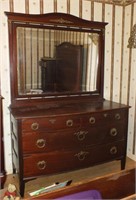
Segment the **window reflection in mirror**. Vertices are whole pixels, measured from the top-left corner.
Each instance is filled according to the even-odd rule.
[[[18,95],[34,94],[66,92],[75,92],[91,92],[97,91],[97,78],[99,54],[99,34],[96,32],[83,32],[73,31],[44,29],[23,27],[17,27],[17,64],[18,86]]]

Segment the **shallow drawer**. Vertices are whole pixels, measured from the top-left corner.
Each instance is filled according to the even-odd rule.
[[[76,115],[77,116],[72,116],[50,117],[39,118],[33,119],[34,118],[28,119],[23,119],[22,122],[22,128],[23,132],[38,131],[52,131],[60,129],[64,129],[74,127],[80,127],[81,123],[81,121],[80,116]]]
[[[127,114],[127,110],[109,110],[107,111],[95,113],[92,113],[84,115],[83,115],[81,119],[82,119],[82,125],[87,125],[94,126],[103,125],[109,123],[116,123],[121,122],[125,124],[126,123],[127,125],[127,120],[128,116]]]
[[[57,173],[70,170],[77,169],[90,166],[96,163],[102,163],[100,162],[110,161],[117,158],[117,159],[123,157],[125,152],[125,145],[124,141],[120,141],[120,142],[111,143],[111,144],[95,146],[94,148],[82,149],[77,149],[73,151],[56,151],[48,153],[25,155],[23,159],[24,163],[24,176],[26,177],[37,176],[45,174],[45,175],[53,173]]]
[[[108,125],[105,127],[96,127],[98,128],[92,127],[86,127],[77,129],[63,130],[54,132],[56,133],[46,132],[48,133],[42,132],[34,132],[24,133],[22,137],[23,151],[25,153],[43,152],[47,152],[55,150],[61,150],[70,148],[73,149],[78,147],[91,146],[98,144],[113,142],[119,140],[121,140],[125,138],[126,131],[126,127],[124,125],[123,127],[121,123],[116,126],[112,125]]]

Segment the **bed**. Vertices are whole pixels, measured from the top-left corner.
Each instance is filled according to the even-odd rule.
[[[128,170],[124,170],[101,177],[98,177],[92,180],[86,181],[85,180],[77,183],[74,183],[70,185],[60,189],[46,193],[41,194],[37,196],[29,197],[27,199],[54,199],[58,200],[71,199],[76,199],[77,195],[79,197],[77,198],[78,200],[80,195],[81,199],[96,199],[95,197],[97,197],[97,199],[135,199],[136,198],[135,189],[135,176],[136,168],[133,168]],[[94,191],[95,195],[93,197],[93,193]]]

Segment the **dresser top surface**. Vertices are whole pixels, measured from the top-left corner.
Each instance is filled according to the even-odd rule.
[[[73,104],[67,104],[63,105],[59,104],[53,105],[49,104],[43,105],[39,105],[35,107],[27,107],[17,108],[11,109],[11,113],[14,117],[18,119],[21,118],[30,118],[49,116],[63,115],[67,115],[72,114],[72,115],[76,114],[80,114],[98,112],[102,112],[110,110],[123,109],[127,109],[130,107],[128,106],[123,104],[117,103],[110,101],[105,100],[105,101],[97,103],[91,103]]]

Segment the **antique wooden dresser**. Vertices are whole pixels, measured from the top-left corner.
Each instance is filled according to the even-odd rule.
[[[121,169],[125,168],[127,140],[128,112],[129,106],[105,100],[103,96],[104,70],[104,39],[105,25],[108,23],[87,21],[71,15],[62,13],[52,13],[40,15],[32,15],[6,12],[9,24],[10,65],[11,71],[11,104],[10,108],[11,116],[12,147],[13,155],[13,172],[18,174],[19,178],[21,196],[24,196],[25,182],[39,177],[92,166],[98,164],[115,160],[121,160]],[[70,52],[63,49],[60,50],[62,56],[57,57],[58,53],[55,52],[57,46],[65,46],[66,47],[72,44],[74,48],[78,46],[82,47],[82,51],[80,51],[80,58],[75,54],[76,50]],[[54,73],[57,73],[57,77],[56,88],[54,81]],[[56,62],[59,62],[60,68],[56,67]],[[57,72],[51,71],[55,69]]]
[[[1,95],[0,97],[0,189],[2,189],[4,185],[6,178],[5,164],[4,153],[4,146],[3,131],[3,114],[2,109],[3,111],[2,106],[2,99],[3,99]]]
[[[3,97],[1,95],[1,79],[0,81],[0,188],[1,190],[4,186],[4,185],[6,178],[5,164],[4,153],[4,143],[3,128],[3,105],[2,100],[3,102]]]

